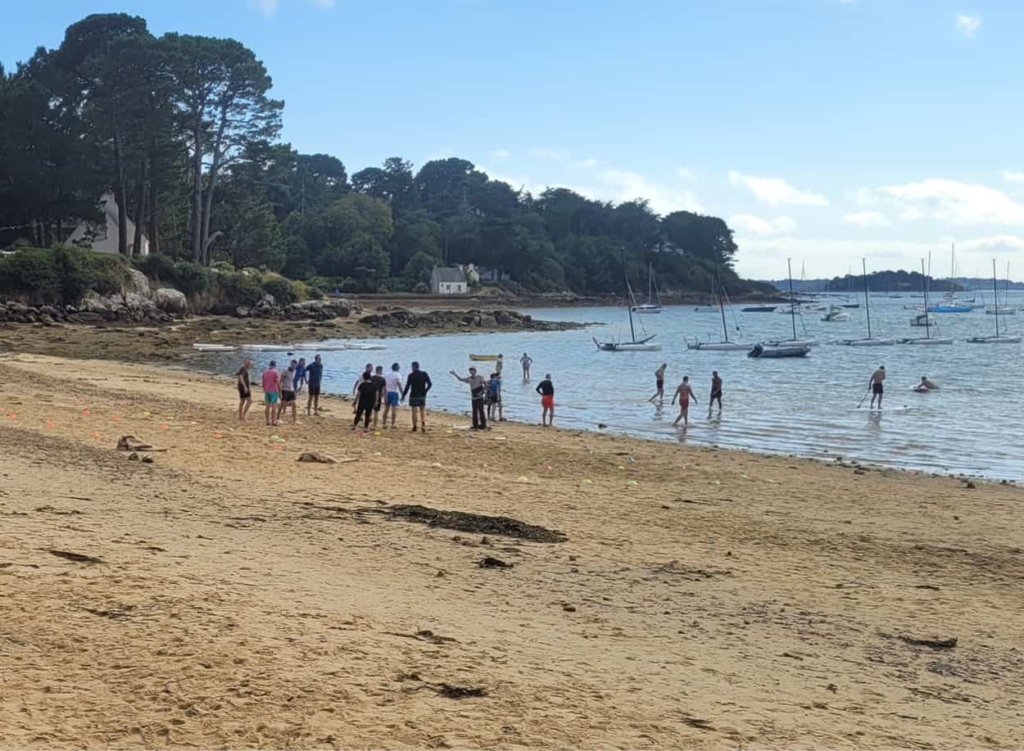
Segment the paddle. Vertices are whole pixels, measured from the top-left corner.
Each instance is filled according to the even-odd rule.
[[[857,406],[857,409],[860,409],[863,403],[867,396],[871,393],[871,389],[869,388],[862,397]]]

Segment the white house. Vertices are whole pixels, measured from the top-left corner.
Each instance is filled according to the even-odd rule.
[[[458,267],[434,267],[431,274],[431,293],[438,295],[459,295],[468,293],[468,284],[464,272]]]
[[[100,198],[100,203],[104,216],[104,222],[98,223],[82,221],[67,238],[66,243],[90,248],[94,252],[114,254],[118,254],[119,239],[118,208],[113,193],[108,191]],[[135,223],[128,217],[126,221],[127,241],[130,247],[134,241]],[[148,239],[143,234],[141,243],[140,256],[146,256],[150,253]]]

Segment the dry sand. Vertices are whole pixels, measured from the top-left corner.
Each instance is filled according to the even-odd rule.
[[[0,365],[0,452],[0,748],[256,747],[787,748],[1012,747],[1024,740],[1019,694],[1024,681],[1024,534],[1019,526],[1022,494],[1017,488],[846,467],[523,426],[477,434],[444,426],[466,420],[432,414],[432,433],[354,436],[341,420],[349,410],[333,400],[329,417],[268,430],[258,404],[245,425],[233,422],[234,386],[227,380],[145,366],[22,355]],[[387,515],[397,503],[508,517],[563,532],[568,541],[547,543],[426,526]],[[123,433],[169,449],[143,464],[114,449]],[[336,465],[295,463],[306,449],[360,460]],[[908,644],[899,637],[959,639],[951,650]],[[442,685],[483,689],[485,696],[448,699]],[[479,567],[488,555],[514,565],[506,570]],[[103,562],[68,561],[51,550],[90,556]]]

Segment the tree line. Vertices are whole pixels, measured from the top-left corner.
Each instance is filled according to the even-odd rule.
[[[534,291],[622,292],[624,267],[635,286],[652,266],[662,291],[708,291],[719,277],[733,295],[751,288],[732,271],[737,249],[731,230],[721,218],[682,211],[659,217],[644,199],[611,204],[560,187],[536,195],[489,177],[469,161],[457,158],[431,160],[417,168],[398,156],[350,175],[341,159],[328,154],[303,154],[280,140],[284,102],[271,97],[272,77],[252,50],[235,40],[171,33],[153,36],[142,18],[125,14],[96,14],[69,26],[58,49],[42,48],[9,73],[0,66],[0,245],[49,247],[63,242],[80,220],[99,220],[98,196],[111,190],[119,208],[119,252],[128,258],[139,255],[145,232],[151,253],[204,266],[228,264],[237,269],[256,267],[350,291],[421,291],[436,264],[472,264],[492,271],[494,277]],[[129,218],[136,226],[132,237],[127,231]]]

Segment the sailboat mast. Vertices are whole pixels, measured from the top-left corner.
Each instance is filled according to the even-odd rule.
[[[787,259],[789,282],[789,289],[791,304],[791,317],[793,337],[794,342],[797,338],[795,324],[795,299],[793,289],[793,285],[791,263],[791,259]]]
[[[868,340],[872,338],[871,334],[870,315],[869,293],[868,280],[866,272],[866,259],[862,259],[865,295],[865,305],[867,317],[867,324]]]
[[[649,280],[648,299],[648,303],[653,303],[653,269],[652,264],[653,263],[649,262]]]
[[[997,283],[996,262],[993,257],[993,285],[995,301],[995,315],[996,335],[997,339],[999,336],[999,316],[998,293]]]
[[[720,271],[719,270],[717,281],[718,285],[716,291],[716,295],[718,299],[723,327],[724,340],[727,344],[729,342],[728,335],[728,330],[724,310],[724,287],[721,281]]]
[[[922,275],[922,285],[924,296],[924,312],[926,327],[926,338],[930,338],[930,328],[928,296],[928,282],[925,270],[925,262],[923,258],[921,259]]]

